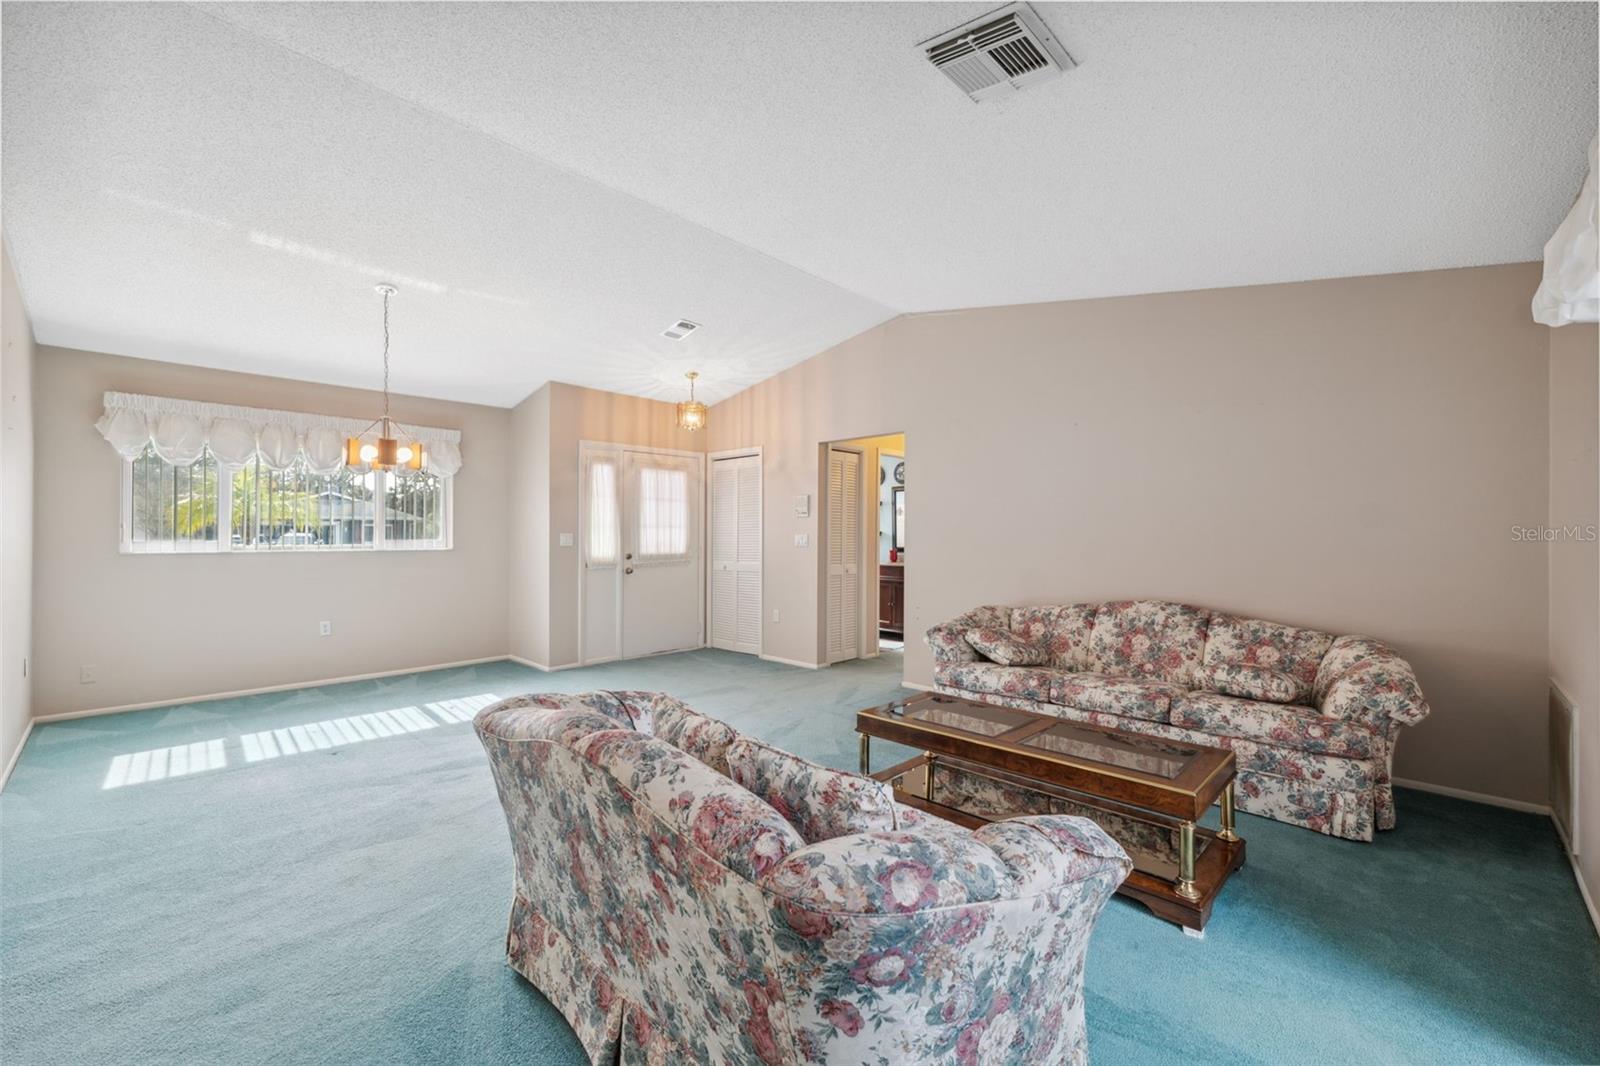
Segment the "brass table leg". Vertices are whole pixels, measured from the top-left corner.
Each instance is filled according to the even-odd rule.
[[[925,767],[925,800],[932,801],[934,797],[934,774],[936,757],[934,753],[924,752],[926,760]]]
[[[860,774],[865,775],[870,775],[870,737],[863,732],[859,737],[859,752]]]
[[[1180,859],[1179,878],[1176,885],[1176,892],[1182,898],[1197,902],[1202,896],[1194,882],[1195,845],[1195,826],[1193,822],[1185,821],[1180,825]]]
[[[1231,780],[1223,792],[1221,800],[1221,826],[1218,839],[1225,842],[1236,842],[1240,840],[1235,830],[1235,785]]]

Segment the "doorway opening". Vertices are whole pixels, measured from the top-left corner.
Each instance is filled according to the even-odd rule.
[[[824,541],[819,556],[819,595],[824,661],[830,664],[850,659],[902,653],[907,629],[906,446],[903,432],[835,441],[825,445],[821,498],[824,512],[820,526]]]

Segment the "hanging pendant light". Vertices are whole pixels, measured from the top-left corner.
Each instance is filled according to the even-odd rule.
[[[685,376],[689,379],[690,396],[688,401],[677,404],[677,423],[680,428],[690,431],[696,431],[706,427],[708,407],[694,398],[694,383],[699,374],[695,371],[690,371]]]
[[[383,414],[358,435],[347,438],[347,466],[389,470],[401,466],[414,470],[422,470],[424,459],[422,444],[405,432],[404,428],[389,417],[389,300],[397,291],[393,284],[383,283],[375,287],[383,300]],[[379,433],[376,440],[362,440],[376,427]]]

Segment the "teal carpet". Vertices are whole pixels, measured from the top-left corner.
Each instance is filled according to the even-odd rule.
[[[851,712],[897,692],[898,656],[809,672],[721,652],[698,652],[548,675],[506,663],[50,724],[36,728],[0,802],[0,1060],[8,1064],[161,1063],[580,1063],[582,1054],[560,1016],[502,964],[502,938],[511,895],[510,847],[485,759],[467,720],[487,698],[537,690],[656,687],[794,752],[843,768],[856,760]],[[1204,940],[1191,939],[1131,903],[1114,899],[1094,934],[1087,973],[1090,1046],[1096,1063],[1484,1063],[1600,1061],[1600,946],[1548,820],[1415,792],[1401,793],[1399,829],[1363,846],[1244,815],[1251,860],[1222,896]]]

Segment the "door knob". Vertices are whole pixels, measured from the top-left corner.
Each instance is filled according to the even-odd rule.
[[[631,574],[635,571],[633,567],[630,566],[625,568],[624,573],[627,574]]]
[[[633,553],[625,553],[625,560],[631,560],[633,557]]]

